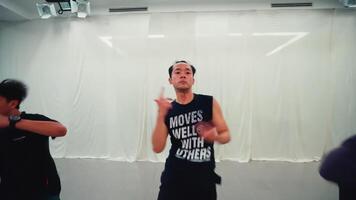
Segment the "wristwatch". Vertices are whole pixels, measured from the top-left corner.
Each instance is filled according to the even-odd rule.
[[[15,128],[16,123],[20,121],[21,121],[21,116],[17,115],[11,115],[8,117],[9,121],[9,127],[11,128]]]

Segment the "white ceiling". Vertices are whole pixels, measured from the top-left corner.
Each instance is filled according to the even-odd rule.
[[[23,20],[24,18],[16,13],[17,12],[14,12],[4,7],[0,6],[0,20],[5,21],[16,21]]]
[[[237,10],[247,10],[270,9],[270,3],[313,2],[313,9],[324,8],[342,8],[341,2],[340,4],[338,0],[90,0],[92,15],[109,15],[108,8],[133,7],[137,7],[148,6],[148,12],[166,12],[201,11]],[[39,18],[36,8],[36,3],[46,1],[44,0],[0,0],[0,21],[14,21],[27,20]]]

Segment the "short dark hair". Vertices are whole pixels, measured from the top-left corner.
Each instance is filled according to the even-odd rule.
[[[12,79],[4,79],[0,84],[0,96],[1,96],[7,99],[7,101],[16,100],[20,101],[19,102],[19,105],[16,107],[18,108],[22,101],[26,98],[27,94],[27,86],[22,82],[18,80]]]
[[[191,64],[184,60],[178,60],[180,61],[176,61],[173,65],[170,66],[168,70],[169,76],[171,79],[172,75],[172,74],[174,66],[175,65],[179,63],[184,63],[190,65],[192,69],[193,75],[194,76],[196,71],[195,67]]]

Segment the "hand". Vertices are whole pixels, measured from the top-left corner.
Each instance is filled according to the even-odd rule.
[[[1,115],[0,116],[0,128],[5,128],[9,126],[9,121],[7,116]]]
[[[170,102],[170,99],[169,98],[165,98],[164,95],[164,89],[162,86],[161,92],[159,96],[155,101],[157,103],[158,107],[158,111],[159,115],[165,117],[167,113],[172,106]]]
[[[215,141],[218,135],[218,133],[215,127],[209,130],[204,133],[203,134],[202,136],[205,141],[212,143]]]
[[[213,143],[216,139],[218,135],[218,133],[215,126],[214,126],[209,122],[199,122],[196,126],[197,133],[202,137],[205,141]]]

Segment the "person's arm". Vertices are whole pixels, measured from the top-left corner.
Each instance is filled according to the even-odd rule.
[[[159,153],[163,151],[165,147],[167,138],[168,136],[168,129],[165,124],[165,117],[168,111],[171,107],[171,103],[165,98],[163,96],[163,89],[159,98],[155,100],[158,106],[158,112],[155,127],[153,131],[152,138],[152,144],[153,150],[155,153]]]
[[[35,133],[46,136],[56,137],[60,137],[65,136],[67,131],[66,127],[61,124],[62,123],[51,121],[38,121],[34,120],[22,119],[22,120],[17,123],[16,122],[15,128]]]
[[[64,136],[66,134],[67,130],[61,123],[52,121],[39,121],[26,119],[22,119],[22,120],[18,122],[15,124],[15,128],[18,129],[27,131],[35,133],[40,135],[56,137]],[[7,116],[0,115],[0,128],[4,128],[9,126],[9,121]]]
[[[163,151],[165,147],[168,134],[168,131],[166,126],[164,122],[165,115],[158,113],[156,121],[156,123],[152,136],[152,142],[153,150],[155,153],[159,153]]]
[[[214,139],[214,141],[215,141],[221,144],[225,144],[229,142],[231,139],[231,138],[228,126],[227,125],[223,116],[221,108],[218,102],[214,99],[213,100],[213,117],[212,122],[214,127],[215,126],[217,133]]]

